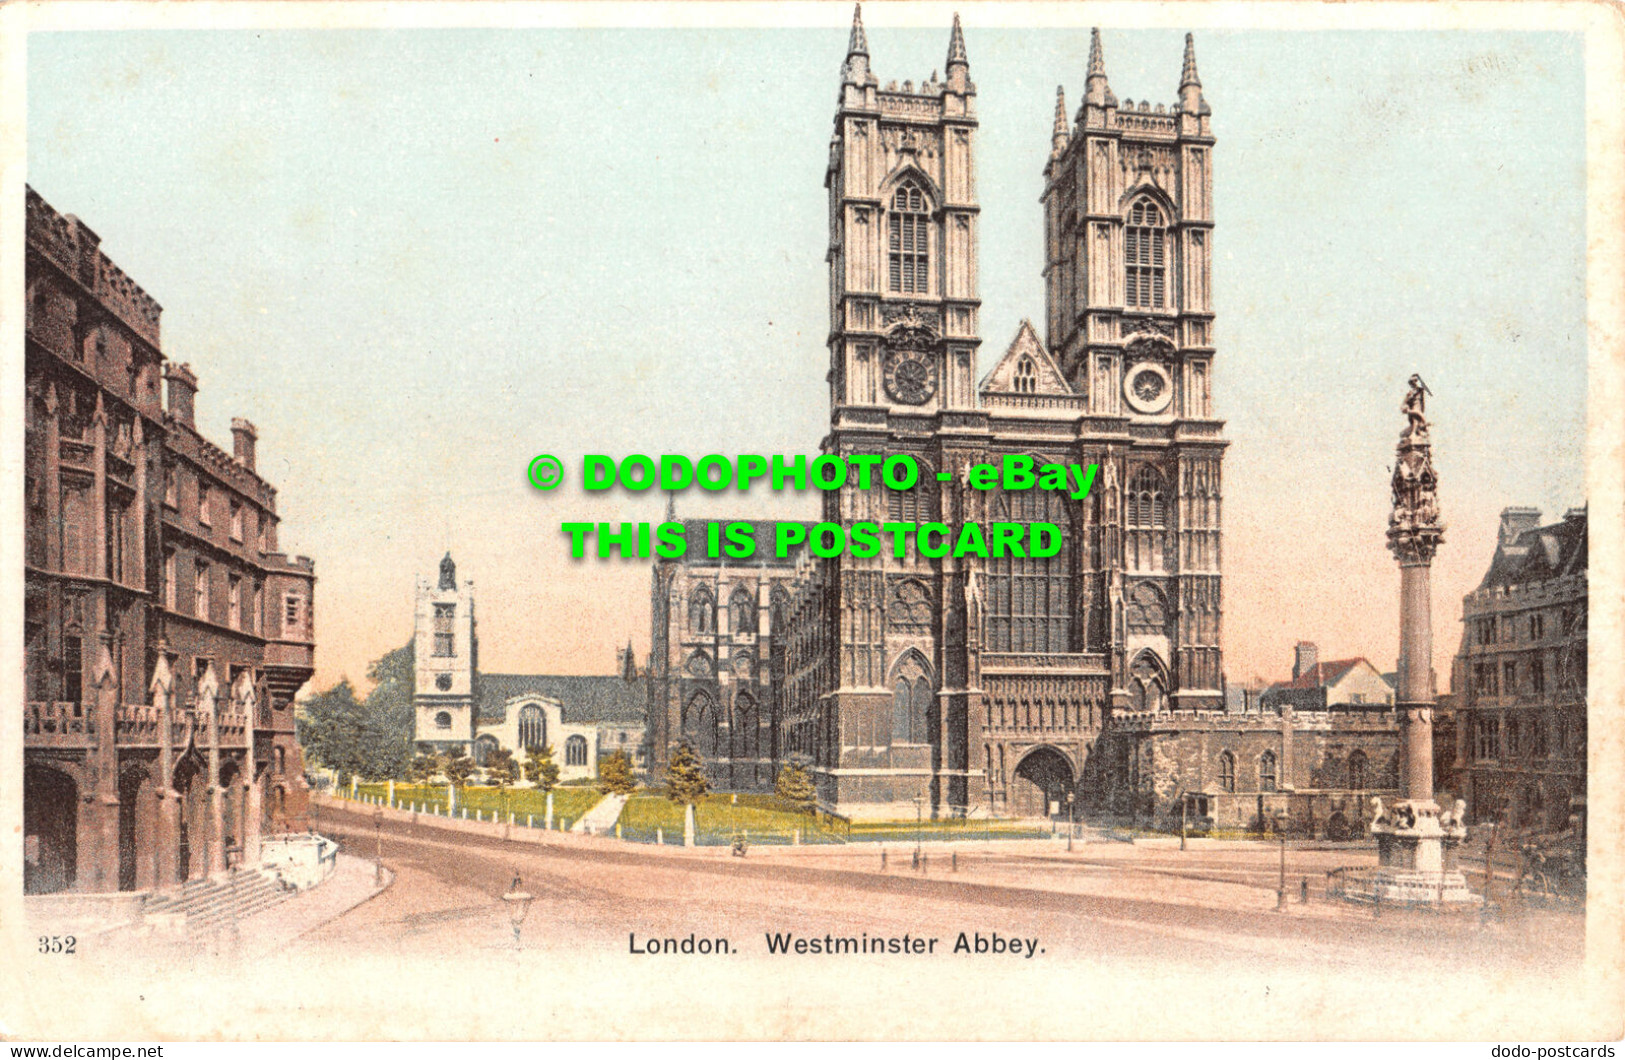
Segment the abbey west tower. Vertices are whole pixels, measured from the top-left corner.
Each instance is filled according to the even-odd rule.
[[[907,805],[919,797],[939,816],[988,806],[996,812],[1056,812],[1074,798],[1104,803],[1135,766],[1093,752],[1113,713],[1221,707],[1219,501],[1222,424],[1211,417],[1211,131],[1189,38],[1177,104],[1119,106],[1108,85],[1097,32],[1092,45],[1085,102],[1072,124],[1059,100],[1045,178],[1047,345],[1026,322],[994,370],[974,383],[978,325],[975,85],[957,17],[942,80],[879,84],[860,17],[855,17],[842,79],[826,183],[830,204],[830,425],[826,453],[914,454],[923,475],[910,494],[855,487],[825,497],[828,521],[1050,522],[1062,528],[1067,547],[1056,558],[975,560],[844,556],[810,566],[785,616],[784,754],[809,756],[822,798],[845,808]],[[967,467],[1027,453],[1040,461],[1102,465],[1089,498],[1081,503],[1043,491],[983,492],[963,485]]]

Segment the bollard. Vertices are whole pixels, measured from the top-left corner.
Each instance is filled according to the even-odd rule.
[[[883,846],[881,849],[881,856],[880,871],[885,872],[887,867],[887,852]]]
[[[527,828],[534,828],[534,814],[527,814]]]
[[[792,845],[800,845],[801,841],[801,830],[798,828],[794,830],[793,835]]]
[[[951,872],[957,872],[957,851],[953,851],[951,855]]]
[[[928,869],[928,854],[922,854],[920,860],[920,867],[922,874],[926,873]]]
[[[657,828],[657,845],[664,845],[663,828]]]

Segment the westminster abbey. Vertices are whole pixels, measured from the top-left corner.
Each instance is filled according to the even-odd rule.
[[[1118,101],[1109,84],[1098,30],[1092,40],[1082,105],[1072,114],[1058,91],[1050,156],[1042,172],[1047,310],[1043,334],[1025,321],[994,368],[978,380],[979,317],[976,88],[959,19],[954,19],[943,80],[880,82],[859,15],[853,24],[829,149],[830,427],[821,451],[838,455],[912,453],[923,472],[912,493],[843,491],[824,495],[824,521],[1050,522],[1063,528],[1065,548],[1045,559],[857,558],[727,561],[691,557],[655,565],[648,747],[657,772],[679,738],[694,741],[721,785],[768,786],[784,760],[808,762],[823,803],[844,813],[913,816],[917,798],[927,814],[1051,814],[1127,808],[1150,779],[1139,774],[1151,744],[1112,732],[1134,720],[1222,711],[1220,535],[1222,425],[1212,406],[1212,149],[1210,118],[1189,36],[1173,103]],[[1102,468],[1085,502],[1047,491],[985,492],[961,485],[966,468],[1014,453]]]

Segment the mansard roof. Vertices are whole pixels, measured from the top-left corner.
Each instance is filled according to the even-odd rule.
[[[1588,560],[1588,521],[1584,508],[1569,512],[1560,522],[1524,531],[1510,542],[1499,545],[1490,566],[1478,588],[1534,583],[1586,571]]]
[[[1015,382],[1017,367],[1023,357],[1030,357],[1036,367],[1036,388],[1032,393],[1069,395],[1075,393],[1039,338],[1029,319],[1023,319],[1010,346],[999,362],[986,374],[979,385],[979,393],[1016,393]]]
[[[589,725],[602,723],[643,724],[646,710],[645,686],[642,681],[628,681],[620,676],[535,675],[480,673],[478,681],[478,714],[480,722],[496,722],[505,719],[507,706],[512,699],[529,695],[558,701],[563,706],[562,719],[564,723]]]

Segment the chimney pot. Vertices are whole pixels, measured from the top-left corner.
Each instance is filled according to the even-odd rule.
[[[1295,660],[1293,670],[1293,680],[1314,669],[1318,664],[1318,648],[1315,642],[1301,641],[1295,645]]]
[[[196,394],[198,387],[197,377],[186,363],[176,364],[172,363],[165,366],[164,376],[168,384],[168,411],[173,418],[189,427],[195,427],[194,411]]]
[[[244,418],[234,417],[231,426],[234,443],[234,458],[249,471],[255,471],[257,430],[251,422]]]

